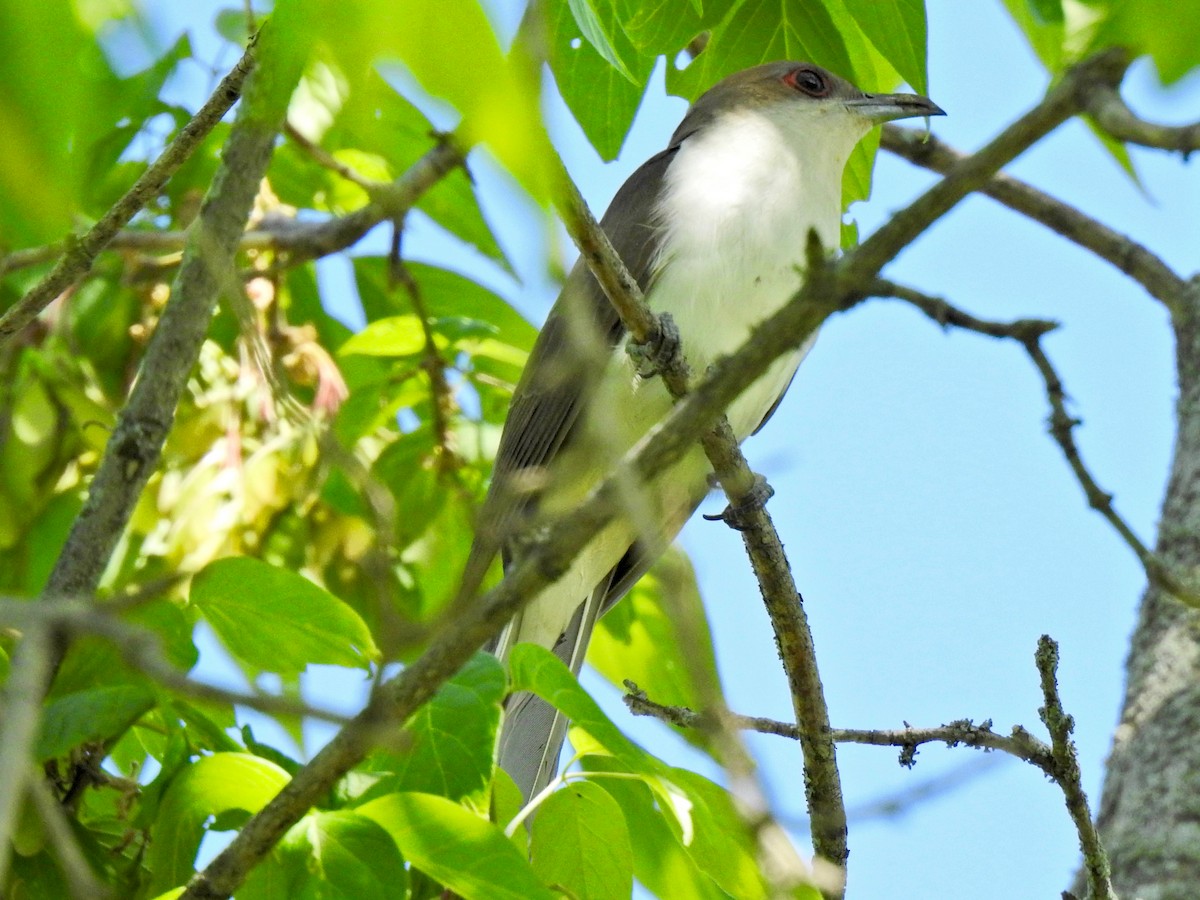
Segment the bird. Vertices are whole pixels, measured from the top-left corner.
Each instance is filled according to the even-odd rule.
[[[870,94],[811,62],[781,61],[748,68],[724,78],[695,100],[663,150],[642,164],[618,190],[600,223],[655,314],[670,314],[685,358],[697,373],[745,343],[753,327],[780,309],[802,286],[806,242],[814,231],[824,249],[840,246],[843,172],[854,147],[874,125],[901,118],[946,114],[921,94]],[[522,531],[571,511],[632,446],[668,414],[673,402],[663,383],[627,352],[628,335],[582,258],[570,273],[536,340],[512,397],[465,573],[481,573],[499,553],[506,568],[520,558]],[[647,483],[623,486],[622,511],[594,538],[560,577],[531,600],[487,647],[504,661],[518,641],[548,647],[578,676],[595,621],[625,595],[679,531],[710,490],[711,467],[699,447]],[[514,693],[507,700],[497,743],[497,760],[529,801],[554,779],[568,723],[562,714],[533,694]],[[739,443],[770,419],[816,337],[815,331],[768,368],[725,412]]]

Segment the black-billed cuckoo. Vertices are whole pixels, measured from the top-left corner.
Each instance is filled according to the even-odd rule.
[[[741,346],[755,325],[775,312],[800,288],[807,235],[814,229],[824,247],[838,247],[842,214],[842,174],[852,149],[873,125],[900,118],[944,114],[931,100],[912,94],[867,94],[816,65],[781,61],[748,69],[726,78],[696,100],[664,150],[643,164],[619,190],[600,223],[653,308],[674,318],[688,363],[698,372]],[[501,551],[507,564],[521,551],[515,533],[529,522],[547,521],[575,506],[626,451],[669,412],[672,400],[658,377],[643,377],[625,349],[625,330],[582,259],[574,267],[537,340],[514,396],[499,446],[493,479],[472,558],[477,563]],[[710,466],[700,447],[650,482],[626,489],[625,513],[609,524],[572,563],[566,573],[524,608],[490,648],[503,659],[517,641],[530,641],[550,648],[578,674],[596,618],[623,596],[675,536],[709,490]],[[554,777],[566,728],[566,719],[541,700],[525,693],[509,699],[499,742],[499,763],[515,780],[527,801]],[[729,407],[726,414],[739,441],[756,431],[773,412],[816,334],[779,359]]]

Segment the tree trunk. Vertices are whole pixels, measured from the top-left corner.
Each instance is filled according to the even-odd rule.
[[[1114,888],[1125,900],[1192,900],[1200,895],[1200,614],[1152,585],[1145,592],[1127,663],[1127,690],[1106,773],[1097,823],[1112,864]],[[1184,587],[1200,593],[1200,317],[1197,313],[1200,278],[1194,279],[1184,300],[1188,305],[1175,320],[1179,392],[1176,439],[1172,469],[1162,511],[1157,546],[1159,558]],[[1076,880],[1076,894],[1084,896],[1083,882]]]

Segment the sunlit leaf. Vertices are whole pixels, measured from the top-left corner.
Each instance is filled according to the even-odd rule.
[[[277,766],[258,757],[239,753],[218,753],[198,760],[186,768],[172,780],[163,797],[146,860],[151,895],[186,882],[193,872],[193,862],[205,830],[203,825],[209,817],[232,810],[241,810],[253,814],[263,807],[289,780],[288,775]]]
[[[389,794],[358,807],[356,812],[374,820],[390,833],[404,856],[414,867],[431,876],[465,900],[554,900],[558,895],[544,887],[520,852],[495,825],[445,798],[419,793]]]
[[[263,671],[294,675],[317,663],[359,667],[365,667],[380,655],[365,624],[349,606],[299,574],[274,567],[250,557],[233,557],[214,561],[197,574],[191,585],[191,599],[231,653],[242,662]]]
[[[372,765],[389,767],[395,774],[381,782],[371,793],[401,791],[435,794],[457,801],[470,797],[480,801],[491,779],[496,734],[500,717],[500,702],[505,692],[506,680],[502,665],[490,654],[480,652],[451,679],[440,687],[434,698],[409,719],[405,729],[407,744],[403,752],[382,754]]]
[[[394,839],[375,821],[350,810],[311,811],[292,827],[267,859],[253,870],[245,885],[237,891],[239,900],[292,900],[297,897],[318,900],[385,900],[406,895],[408,875]]]
[[[349,338],[338,351],[343,355],[357,354],[390,357],[401,357],[414,355],[424,350],[426,339],[420,319],[416,315],[409,314],[381,319],[372,322],[362,331]]]
[[[545,883],[561,887],[580,900],[602,900],[630,896],[633,885],[633,852],[628,831],[620,807],[600,786],[577,779],[555,793],[539,808],[532,827],[531,859],[534,870]]]
[[[628,596],[599,620],[588,650],[588,662],[621,691],[626,679],[633,681],[657,701],[668,705],[698,709],[719,689],[715,658],[705,613],[690,564],[680,552],[673,551],[661,559],[648,576],[642,579]],[[707,739],[694,729],[680,729],[681,736],[701,747],[707,746]],[[686,632],[679,627],[679,622],[689,622]]]
[[[925,5],[923,0],[841,0],[867,37],[888,60],[905,81],[921,94],[927,91],[926,67],[927,37]]]
[[[112,685],[99,687],[59,696],[49,703],[43,716],[41,732],[35,746],[35,758],[43,761],[66,754],[69,750],[88,742],[109,739],[123,732],[155,704],[153,694],[147,687],[134,685]]]
[[[668,66],[667,85],[671,92],[693,99],[723,77],[744,68],[780,60],[807,60],[827,68],[844,77],[855,80],[856,71],[847,51],[845,41],[833,19],[822,3],[744,2],[734,8],[730,15],[712,30],[708,48],[683,71]]]
[[[612,161],[618,154],[642,99],[654,62],[653,55],[639,55],[630,45],[620,54],[630,61],[623,71],[607,62],[589,41],[584,39],[567,0],[548,0],[544,7],[548,37],[548,59],[561,95],[593,146],[603,159]],[[613,39],[627,46],[628,38],[619,31]]]

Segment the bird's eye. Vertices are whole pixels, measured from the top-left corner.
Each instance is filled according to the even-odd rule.
[[[793,88],[815,98],[821,98],[826,96],[830,93],[831,87],[829,81],[824,74],[813,68],[803,67],[792,70],[784,77],[784,81]]]

